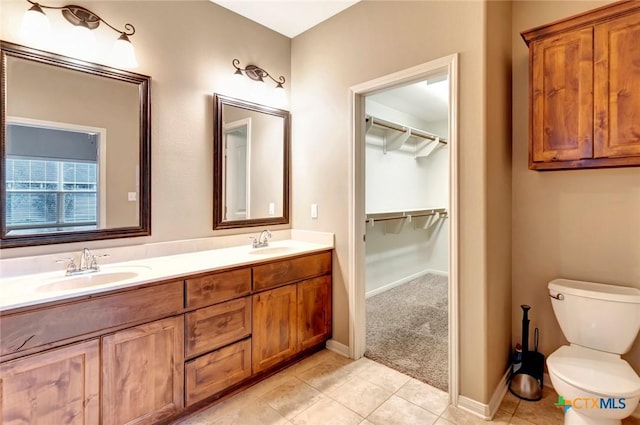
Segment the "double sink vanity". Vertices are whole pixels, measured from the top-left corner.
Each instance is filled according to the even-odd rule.
[[[63,271],[2,279],[0,301],[0,392],[3,396],[0,422],[4,424],[146,424],[167,422],[196,410],[261,379],[292,362],[322,347],[331,334],[331,296],[332,244],[314,243],[289,240],[275,242],[266,247],[241,246],[109,264],[92,273],[65,276]]]

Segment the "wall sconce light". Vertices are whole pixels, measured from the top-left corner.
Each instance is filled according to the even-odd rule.
[[[280,76],[277,80],[273,77],[265,70],[257,66],[249,64],[246,68],[239,68],[240,61],[238,59],[234,59],[232,63],[236,70],[234,73],[236,75],[245,75],[249,78],[254,81],[263,82],[266,77],[270,78],[276,84],[276,88],[284,89],[285,80],[284,76]]]
[[[32,6],[24,15],[22,23],[21,34],[27,39],[41,38],[45,37],[50,27],[49,20],[42,9],[53,9],[60,10],[64,18],[74,26],[74,32],[87,48],[91,50],[94,39],[91,31],[99,26],[101,22],[116,32],[120,34],[113,47],[112,53],[113,61],[125,68],[134,68],[138,66],[134,49],[129,39],[135,32],[135,28],[130,23],[124,24],[124,30],[117,29],[95,13],[81,6],[69,5],[57,7],[40,4],[31,0],[27,0]]]

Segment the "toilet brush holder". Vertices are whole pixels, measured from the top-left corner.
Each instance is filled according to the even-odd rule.
[[[523,312],[522,329],[522,358],[520,366],[510,377],[509,386],[510,392],[519,398],[529,401],[539,401],[542,397],[544,366],[544,355],[538,351],[539,333],[537,328],[535,329],[534,338],[535,351],[528,351],[528,345],[529,325],[528,312],[531,307],[527,305],[522,305]]]
[[[516,373],[511,376],[509,387],[510,392],[520,398],[529,401],[537,401],[542,398],[544,367],[545,356],[541,353],[536,351],[530,351],[523,354],[522,364]]]

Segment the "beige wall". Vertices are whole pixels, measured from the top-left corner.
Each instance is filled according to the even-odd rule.
[[[495,79],[491,87],[498,92],[497,110],[487,111],[488,103],[485,82],[488,77],[486,66],[508,77],[508,64],[501,55],[499,65],[485,65],[485,33],[493,29],[487,27],[485,3],[476,1],[462,2],[386,2],[364,1],[292,40],[292,108],[294,112],[292,132],[293,224],[295,228],[335,232],[336,250],[334,266],[334,339],[348,345],[347,277],[348,273],[348,164],[350,137],[349,87],[444,56],[460,53],[459,100],[459,144],[460,273],[461,393],[477,401],[487,403],[505,369],[510,342],[510,322],[508,292],[490,303],[502,313],[488,317],[487,295],[509,288],[509,225],[494,230],[496,234],[488,239],[487,212],[498,213],[500,218],[509,217],[509,157],[503,153],[510,142],[504,129],[488,138],[486,132],[507,124],[509,116],[505,101],[508,91],[508,80]],[[510,23],[508,3],[490,8],[489,13],[507,19],[499,28]],[[313,221],[308,214],[310,203],[319,203],[319,218]],[[492,166],[498,167],[497,175],[488,179],[485,171]],[[494,188],[486,184],[505,177],[507,181]],[[496,198],[499,204],[487,206]],[[488,251],[500,244],[498,251]],[[505,44],[499,43],[503,55]]]
[[[486,157],[485,161],[486,195],[487,214],[486,219],[486,228],[487,236],[486,245],[487,265],[485,306],[487,317],[486,335],[487,363],[487,391],[493,391],[498,385],[510,362],[510,347],[508,343],[512,331],[509,322],[511,318],[511,240],[512,236],[511,221],[511,177],[512,173],[511,160],[511,124],[509,118],[511,111],[511,42],[510,38],[512,6],[511,2],[488,1],[487,6],[487,22],[485,30],[486,55],[485,96],[486,125],[485,140]]]
[[[526,46],[519,35],[521,31],[600,6],[607,2],[597,1],[517,1],[513,6],[513,198],[513,342],[520,340],[521,304],[531,304],[531,326],[540,328],[541,351],[547,355],[566,342],[555,319],[547,292],[547,283],[554,278],[560,277],[640,287],[640,168],[536,172],[528,170],[527,141],[528,103],[528,59]],[[631,352],[624,356],[636,370],[640,370],[640,341],[637,340]]]
[[[238,58],[243,66],[254,63],[287,80],[286,89],[290,92],[290,39],[205,0],[197,1],[123,1],[90,2],[89,8],[119,28],[129,21],[136,27],[136,34],[130,38],[136,50],[140,67],[134,71],[152,76],[151,94],[152,130],[152,237],[123,239],[0,250],[0,257],[4,258],[70,251],[86,246],[90,249],[213,236],[212,225],[213,188],[212,183],[213,97],[214,92],[272,106],[283,107],[272,102],[270,86],[260,94],[255,90],[247,91],[243,80],[233,77],[232,59]],[[20,43],[19,28],[22,16],[29,5],[22,0],[1,0],[0,5],[0,39]],[[106,27],[95,30],[99,52],[107,55],[117,34]],[[57,10],[47,10],[53,29],[61,31],[70,27]],[[50,49],[61,53],[63,44],[53,43]],[[69,3],[52,1],[51,5]]]

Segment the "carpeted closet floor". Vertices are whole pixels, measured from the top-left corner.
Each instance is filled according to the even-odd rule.
[[[448,391],[448,277],[438,275],[428,274],[421,277],[366,299],[366,346],[365,357],[385,365],[435,387]]]

